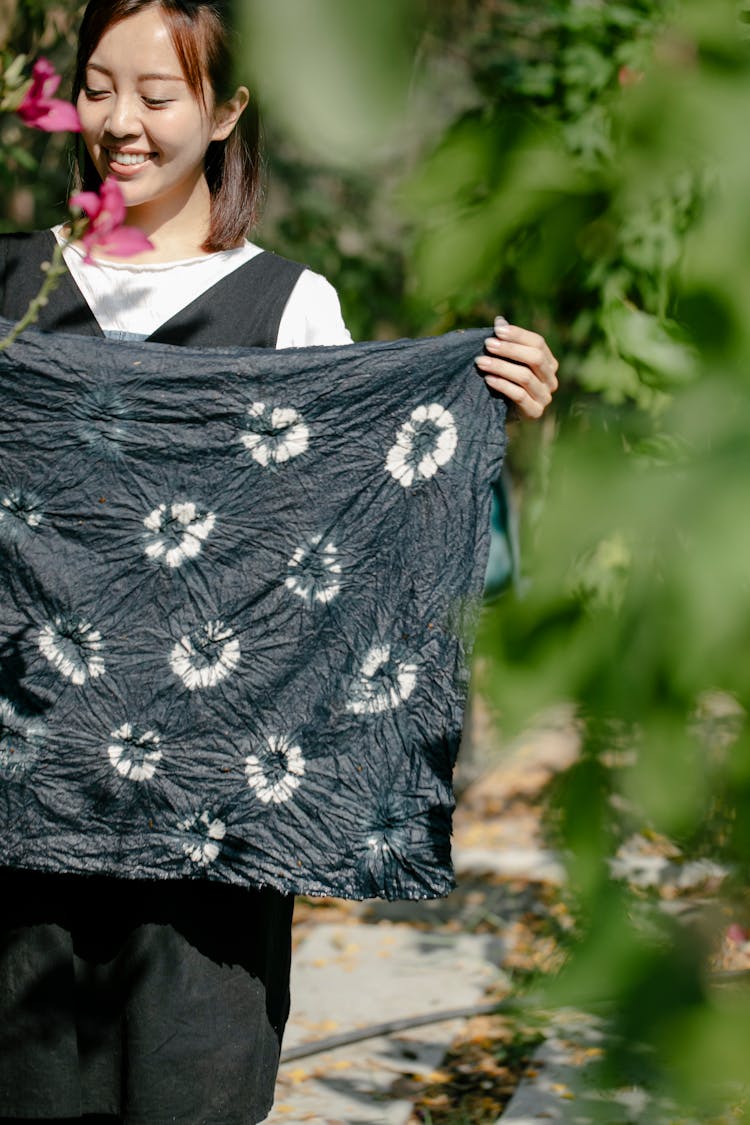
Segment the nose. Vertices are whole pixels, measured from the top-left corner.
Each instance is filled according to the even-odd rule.
[[[113,95],[109,101],[107,118],[105,124],[106,129],[112,137],[120,139],[140,133],[140,123],[137,111],[137,99],[126,94]]]

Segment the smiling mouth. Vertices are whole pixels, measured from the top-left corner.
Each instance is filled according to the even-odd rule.
[[[113,150],[107,150],[107,156],[110,163],[116,163],[127,166],[143,164],[154,157],[155,153],[126,153]]]

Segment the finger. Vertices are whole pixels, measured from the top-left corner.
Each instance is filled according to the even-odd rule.
[[[547,346],[541,347],[499,340],[494,337],[489,337],[485,342],[485,347],[491,354],[509,360],[513,360],[531,369],[550,386],[555,391],[558,385],[557,374],[558,362]]]
[[[512,325],[505,322],[504,318],[498,317],[494,323],[494,333],[497,338],[534,347],[546,347],[546,342],[543,336],[533,331],[517,325]]]
[[[485,380],[488,387],[506,397],[516,405],[521,415],[530,419],[538,419],[543,413],[547,405],[532,397],[525,389],[517,384],[498,376],[486,375]]]
[[[500,389],[492,380],[502,380],[503,384],[514,388],[513,394],[508,396],[520,405],[527,400],[538,403],[542,411],[552,400],[552,389],[530,369],[524,366],[488,356],[479,356],[476,362],[486,381],[494,389]],[[532,416],[538,416],[535,412]]]
[[[499,340],[513,340],[517,343],[528,344],[541,347],[545,342],[544,336],[530,328],[526,328],[521,324],[508,324],[504,316],[495,316],[495,334]]]
[[[496,317],[494,325],[494,336],[489,338],[492,343],[493,347],[501,347],[506,343],[513,346],[528,347],[541,354],[546,368],[556,375],[559,365],[557,360],[542,335],[517,325],[509,325],[504,317]],[[522,361],[528,360],[527,356],[522,356]]]

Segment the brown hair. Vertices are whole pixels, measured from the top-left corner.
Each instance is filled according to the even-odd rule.
[[[229,4],[218,0],[89,0],[81,23],[71,98],[75,104],[84,85],[87,64],[98,43],[109,27],[149,7],[159,7],[170,29],[173,44],[189,88],[202,105],[207,108],[204,78],[208,80],[216,106],[228,101],[236,90],[232,82],[231,32],[226,14]],[[259,119],[253,98],[227,140],[210,142],[205,159],[205,172],[211,196],[210,232],[202,248],[208,252],[229,249],[239,244],[257,220],[262,193]],[[98,190],[101,179],[83,143],[79,140],[78,162],[81,185],[84,190]]]

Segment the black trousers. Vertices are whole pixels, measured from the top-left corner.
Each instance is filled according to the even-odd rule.
[[[23,1118],[19,1117],[5,1118],[0,1118],[0,1125],[118,1125],[119,1117],[107,1115],[86,1115],[75,1118]]]
[[[96,1115],[132,1125],[256,1125],[270,1112],[283,1030],[288,1015],[292,898],[270,889],[253,890],[196,880],[145,882],[0,870],[0,1119],[50,1120]]]

